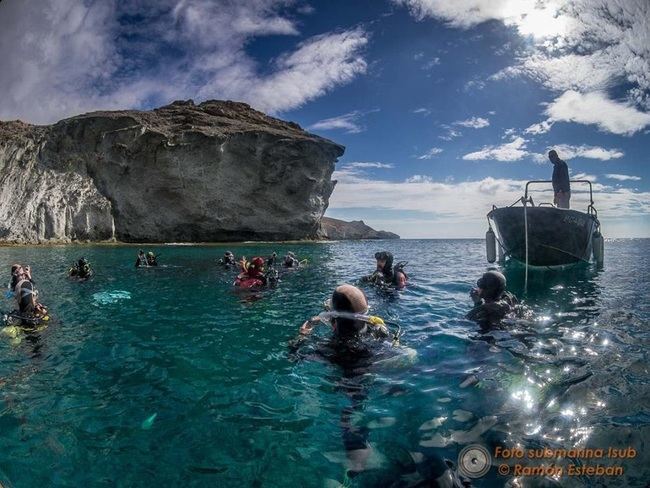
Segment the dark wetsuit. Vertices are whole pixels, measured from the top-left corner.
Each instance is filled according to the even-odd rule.
[[[85,264],[80,266],[81,265],[75,264],[70,270],[69,276],[74,277],[81,279],[86,279],[91,277],[92,271],[89,265]]]
[[[404,286],[407,276],[401,269],[396,271],[391,269],[387,270],[385,269],[382,271],[376,271],[371,275],[362,278],[362,281],[370,282],[378,286],[389,286],[400,287]],[[401,275],[405,276],[404,277],[404,283],[401,282]]]
[[[19,311],[21,315],[29,315],[35,312],[34,304],[35,302],[33,295],[37,292],[36,291],[33,281],[26,279],[22,279],[16,285],[14,291]]]
[[[135,267],[144,267],[148,266],[147,260],[145,256],[143,255],[138,255],[138,256],[135,263]]]
[[[292,257],[285,257],[284,261],[283,263],[285,267],[291,268],[295,267],[299,267],[299,261],[296,259]]]
[[[517,298],[512,294],[508,292],[504,292],[497,300],[488,302],[482,300],[465,316],[470,320],[476,321],[483,329],[486,329],[498,326],[503,319],[511,312],[514,311],[514,307],[518,304]]]

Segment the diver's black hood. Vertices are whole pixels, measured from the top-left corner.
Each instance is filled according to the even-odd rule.
[[[390,252],[384,251],[379,252],[375,253],[375,259],[379,260],[380,259],[386,261],[383,271],[383,275],[392,275],[393,269],[394,256]]]
[[[506,279],[503,274],[494,270],[492,270],[485,273],[477,282],[477,287],[485,290],[485,297],[492,299],[497,299],[506,291]]]

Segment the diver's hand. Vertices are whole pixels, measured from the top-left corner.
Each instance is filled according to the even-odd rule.
[[[301,335],[307,335],[311,333],[315,325],[322,321],[321,320],[320,317],[316,316],[314,317],[313,317],[302,325],[299,331]]]
[[[472,288],[470,291],[470,297],[475,305],[480,303],[481,302],[481,298],[479,292],[477,288]]]

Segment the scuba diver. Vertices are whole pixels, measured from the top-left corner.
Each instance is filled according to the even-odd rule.
[[[332,334],[327,347],[327,359],[342,368],[342,378],[339,384],[341,391],[348,397],[350,404],[342,409],[340,416],[340,424],[342,432],[342,439],[348,461],[347,476],[354,476],[366,470],[373,449],[368,441],[370,431],[367,427],[356,425],[354,418],[364,407],[367,397],[367,386],[364,381],[363,371],[371,366],[373,358],[372,350],[364,343],[363,339],[382,341],[389,339],[390,333],[381,318],[368,316],[369,307],[365,294],[358,288],[348,283],[337,287],[331,296],[331,311],[323,313],[305,322],[300,328],[298,338],[290,343],[290,351],[295,352],[317,325],[331,325]]]
[[[11,267],[11,279],[8,285],[8,289],[5,295],[6,298],[10,298],[14,297],[14,291],[17,284],[20,279],[24,277],[33,282],[31,275],[31,270],[28,264],[25,268],[19,264],[13,264]]]
[[[137,256],[135,264],[135,267],[144,267],[148,266],[147,257],[142,249],[140,249]]]
[[[234,255],[231,251],[226,251],[223,256],[219,261],[219,264],[225,267],[232,267],[237,265],[236,259]]]
[[[393,286],[398,289],[402,289],[406,286],[408,278],[403,268],[406,266],[407,262],[403,261],[398,263],[393,267],[394,258],[391,252],[384,251],[375,253],[375,258],[377,262],[377,268],[373,274],[366,276],[361,279],[362,282],[370,282],[381,287]]]
[[[296,259],[294,252],[288,251],[283,260],[283,266],[289,268],[297,268],[300,266],[300,262]]]
[[[328,310],[302,324],[298,337],[289,343],[289,358],[295,360],[307,357],[323,358],[340,369],[340,378],[334,381],[337,390],[346,397],[347,403],[342,406],[340,413],[340,421],[341,437],[347,459],[344,478],[347,479],[359,476],[363,481],[358,486],[403,486],[391,483],[371,483],[368,479],[377,480],[378,473],[373,448],[370,441],[371,429],[359,418],[366,409],[374,375],[368,374],[376,367],[386,367],[392,359],[400,357],[407,351],[414,351],[399,344],[400,332],[394,333],[380,317],[369,315],[369,307],[367,299],[362,290],[350,284],[337,286],[326,306]],[[333,331],[318,344],[298,352],[318,325],[325,325]],[[448,467],[443,465],[439,473],[430,478],[436,480]]]
[[[17,310],[8,315],[20,320],[22,325],[33,326],[49,319],[48,315],[47,308],[37,301],[38,293],[31,275],[31,270],[30,266],[13,265],[12,268],[12,282],[14,297],[16,301]]]
[[[277,257],[277,253],[274,251],[269,258],[267,258],[266,264],[268,268],[276,266]]]
[[[90,264],[84,256],[78,260],[78,262],[73,264],[69,270],[68,275],[71,278],[76,278],[80,280],[85,280],[89,279],[93,275],[93,271],[90,266]]]
[[[273,285],[277,283],[277,271],[273,269],[273,270],[264,271],[264,259],[260,257],[255,257],[249,262],[243,257],[240,262],[242,271],[237,277],[233,285],[240,288],[261,288],[269,285]]]
[[[146,257],[146,261],[148,266],[158,266],[157,257],[154,253],[150,251],[150,252],[147,253]]]
[[[515,296],[506,290],[506,277],[501,273],[495,270],[491,270],[483,274],[483,275],[477,282],[477,286],[470,291],[470,297],[474,303],[474,307],[466,316],[467,319],[475,321],[480,325],[482,329],[488,329],[499,325],[502,320],[510,313],[514,311],[519,302]]]

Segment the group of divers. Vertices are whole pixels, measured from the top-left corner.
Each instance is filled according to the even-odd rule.
[[[371,350],[385,347],[395,351],[395,346],[404,348],[400,343],[401,330],[398,324],[371,314],[367,297],[361,287],[376,287],[382,290],[399,291],[409,286],[409,278],[405,271],[406,262],[394,263],[393,253],[385,251],[375,252],[376,268],[372,273],[362,277],[354,284],[342,284],[336,287],[324,305],[325,310],[302,324],[296,337],[288,343],[290,355],[295,355],[308,339],[316,327],[326,325],[331,331],[326,337],[328,350],[332,351],[329,359],[343,368],[348,382],[359,370],[360,362],[380,363],[380,353]],[[49,317],[47,307],[40,303],[30,265],[13,264],[11,268],[11,279],[5,297],[15,300],[15,309],[4,316],[5,329],[24,329],[27,334],[46,328]],[[484,330],[499,326],[503,318],[519,315],[517,311],[520,306],[515,296],[506,290],[506,277],[496,270],[490,270],[482,275],[469,293],[474,305],[466,317],[478,323]],[[253,291],[276,286],[278,282],[278,268],[294,269],[308,265],[307,259],[300,260],[290,251],[280,260],[275,252],[267,258],[256,256],[249,260],[242,256],[239,260],[228,250],[217,262],[223,270],[239,272],[232,286]],[[354,411],[363,398],[356,389],[349,394],[354,406],[343,410],[341,417],[344,444],[350,460],[357,467],[351,469],[350,473],[363,471],[369,449],[367,432],[359,431],[352,420]],[[438,486],[466,486],[459,479],[457,473],[436,461],[436,474],[432,476]],[[93,277],[94,271],[87,259],[81,258],[68,269],[68,278],[85,282]],[[140,250],[135,263],[136,268],[158,266],[158,256],[153,253]]]
[[[369,333],[374,337],[389,336],[385,322],[380,318],[370,314],[368,301],[363,291],[356,285],[344,284],[337,287],[325,303],[326,311],[304,323],[300,329],[300,335],[308,335],[316,324],[330,323],[335,336],[342,339],[362,336]],[[496,270],[490,270],[481,277],[470,291],[470,297],[475,305],[466,317],[476,322],[484,329],[497,326],[503,318],[513,313],[518,308],[518,299],[506,289],[506,277]],[[240,271],[232,285],[238,289],[259,290],[277,285],[279,277],[278,267],[294,269],[307,265],[307,259],[299,260],[292,251],[280,259],[275,251],[267,258],[256,256],[249,260],[242,256],[239,261],[231,251],[226,251],[217,263],[225,269],[236,269]],[[47,307],[39,302],[38,294],[30,265],[12,264],[11,277],[5,296],[15,300],[15,309],[5,314],[5,320],[17,325],[34,326],[50,320]],[[408,286],[408,277],[404,269],[408,263],[404,261],[394,264],[393,254],[387,251],[375,252],[376,269],[370,274],[359,279],[357,285],[370,284],[382,289],[402,290]],[[86,258],[82,257],[68,269],[68,278],[86,282],[94,276],[94,271]],[[158,255],[140,250],[135,261],[135,268],[158,266]]]

